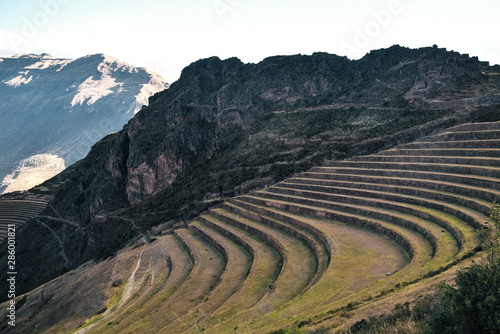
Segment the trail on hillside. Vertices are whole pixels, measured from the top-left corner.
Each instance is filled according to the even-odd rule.
[[[137,284],[137,279],[136,281],[135,276],[137,272],[141,265],[142,256],[145,250],[148,248],[149,244],[146,244],[144,248],[139,255],[139,256],[136,267],[135,268],[131,274],[127,284],[124,291],[122,299],[118,308],[119,309],[125,305],[128,300],[131,296],[133,291],[136,288]]]
[[[128,281],[124,289],[123,295],[116,308],[113,314],[120,309],[126,305],[137,285],[137,281],[135,278],[135,276],[142,263],[142,256],[145,250],[148,248],[149,244],[146,242],[145,246],[140,253],[137,262],[136,266],[129,277]],[[109,317],[107,316],[111,316],[112,314],[111,308],[109,308],[101,315],[103,315],[102,319],[95,323],[74,333],[79,334],[88,333],[90,329],[94,328],[97,325],[101,323]]]

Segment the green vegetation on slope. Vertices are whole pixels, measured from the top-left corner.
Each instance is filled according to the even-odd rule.
[[[459,271],[455,281],[455,285],[441,284],[436,296],[426,296],[417,301],[412,307],[407,303],[403,305],[398,305],[390,315],[385,315],[378,318],[373,318],[368,321],[362,320],[351,327],[347,333],[369,334],[374,333],[391,333],[402,332],[406,333],[447,334],[463,334],[486,333],[491,334],[500,333],[500,205],[496,204],[491,210],[492,226],[484,229],[482,233],[484,240],[483,246],[486,254],[487,262],[480,264],[475,264]]]
[[[371,153],[417,137],[424,134],[405,130],[449,115],[453,110],[434,110],[382,109],[361,107],[339,108],[300,109],[292,112],[285,111],[268,114],[255,125],[245,131],[224,136],[211,156],[202,155],[184,175],[177,178],[171,186],[153,198],[148,200],[129,211],[130,217],[139,221],[139,225],[150,227],[165,221],[190,219],[225,197],[231,197],[278,182],[295,173],[303,171],[326,160],[339,160],[356,154]]]

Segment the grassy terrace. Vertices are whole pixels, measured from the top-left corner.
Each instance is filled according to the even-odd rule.
[[[430,246],[422,237],[417,241],[425,244],[429,253],[415,256],[415,262],[411,265],[407,266],[410,261],[409,254],[396,243],[387,238],[368,230],[354,227],[344,223],[314,217],[302,214],[298,215],[285,210],[248,203],[247,208],[253,207],[256,212],[264,209],[268,215],[272,216],[299,220],[316,228],[328,237],[334,251],[328,266],[317,282],[304,292],[270,313],[259,318],[251,318],[239,328],[243,333],[252,328],[261,328],[255,332],[268,332],[264,328],[270,324],[277,325],[290,323],[291,319],[299,321],[324,309],[341,305],[348,300],[352,300],[352,293],[367,287],[378,281],[380,291],[395,284],[391,281],[397,277],[404,277],[404,273],[398,273],[393,276],[386,276],[388,272],[393,273],[407,267],[411,268],[421,266],[416,259],[426,261],[432,251]],[[221,333],[230,332],[229,327]]]
[[[418,156],[388,155],[384,155],[378,154],[378,155],[359,157],[356,158],[357,161],[384,162],[408,162],[415,163],[419,162],[426,163],[435,163],[453,165],[459,165],[482,166],[494,166],[500,164],[500,158],[482,157],[475,157],[437,156]]]
[[[496,139],[490,139],[488,140],[469,140],[455,141],[451,141],[417,142],[410,143],[399,146],[399,148],[382,152],[395,151],[399,149],[403,150],[408,149],[434,149],[438,148],[445,149],[453,148],[466,149],[471,149],[475,148],[484,149],[498,148],[500,144],[500,140]]]
[[[304,289],[314,277],[317,269],[317,262],[311,249],[304,243],[300,240],[279,230],[222,209],[216,209],[211,213],[220,219],[234,224],[243,223],[247,229],[254,235],[260,235],[259,230],[263,236],[267,236],[275,239],[280,246],[279,251],[283,259],[283,266],[277,279],[272,285],[269,292],[253,309],[250,313],[261,314],[266,314],[302,292]],[[263,241],[270,242],[268,239]]]
[[[334,166],[329,167],[332,171],[336,167],[343,168],[363,168],[373,170],[379,169],[386,170],[386,169],[400,171],[404,171],[435,172],[452,174],[461,174],[495,178],[500,178],[500,167],[493,167],[487,166],[445,163],[436,163],[412,162],[411,160],[403,162],[387,162],[367,160],[368,161],[345,161],[331,164]]]
[[[339,166],[334,168],[332,167],[312,168],[309,172],[303,173],[304,176],[312,176],[327,179],[337,179],[341,175],[345,174],[349,175],[378,176],[390,178],[407,178],[421,180],[423,181],[434,180],[441,182],[450,182],[455,185],[459,186],[464,185],[471,185],[485,188],[496,189],[494,190],[500,189],[500,178],[491,177],[469,174],[462,174],[446,173],[434,171],[406,170],[375,168],[366,168]]]
[[[436,156],[441,157],[445,156],[466,157],[493,157],[497,158],[500,157],[500,149],[496,148],[482,148],[478,149],[468,148],[417,148],[413,149],[394,149],[381,152],[376,155],[385,156],[401,155],[404,156]],[[500,146],[500,141],[495,143]]]
[[[324,234],[315,229],[310,226],[306,226],[303,224],[298,224],[294,222],[287,222],[266,214],[262,211],[258,212],[253,211],[254,208],[250,206],[245,206],[245,203],[237,200],[223,205],[224,209],[229,211],[254,220],[283,232],[297,239],[306,245],[314,254],[314,259],[316,270],[313,277],[309,283],[310,286],[319,279],[328,265],[328,262],[331,256],[331,248],[325,239]]]
[[[454,215],[469,223],[473,227],[479,227],[482,222],[489,220],[486,215],[489,211],[489,202],[478,200],[474,200],[471,198],[456,197],[446,194],[437,194],[430,192],[422,192],[429,195],[428,197],[422,197],[411,195],[406,192],[398,194],[396,190],[402,190],[392,188],[387,190],[393,190],[396,192],[370,190],[355,188],[312,186],[308,184],[300,184],[287,183],[279,187],[274,188],[273,191],[280,192],[287,191],[283,189],[304,190],[309,190],[313,189],[322,190],[304,193],[320,198],[336,198],[337,200],[361,203],[403,212],[417,216],[424,219],[428,219],[447,229],[458,239],[460,238],[455,229],[444,220],[439,218],[439,212],[436,216],[427,214],[428,210],[423,209],[433,209]],[[448,199],[456,200],[458,205],[453,202],[445,202],[441,196],[436,200],[431,195],[440,195]],[[470,207],[478,207],[474,211]],[[471,230],[470,226],[467,230]]]
[[[213,216],[207,215],[200,217],[207,227],[220,231],[223,236],[232,240],[240,245],[244,245],[249,248],[253,261],[248,275],[242,283],[240,289],[219,308],[209,323],[218,327],[224,321],[255,307],[268,295],[281,271],[283,263],[282,255],[274,247],[245,231],[224,222]]]
[[[0,200],[0,243],[7,237],[7,226],[10,224],[15,224],[18,228],[31,218],[36,216],[45,209],[51,198],[50,196],[35,195],[27,195],[19,194],[12,198],[5,197]]]
[[[189,227],[211,244],[218,244],[218,246],[226,256],[227,260],[227,264],[224,272],[221,277],[221,283],[214,289],[210,293],[207,297],[205,302],[198,309],[200,314],[217,313],[223,313],[228,310],[235,312],[238,307],[237,303],[243,301],[241,297],[241,291],[244,283],[251,273],[253,257],[245,248],[216,231],[209,228],[200,222],[193,222]],[[240,305],[240,309],[245,309],[250,305]],[[184,328],[177,328],[172,332],[180,332]],[[250,291],[245,291],[245,295]],[[240,296],[238,296],[237,292],[240,292]],[[235,303],[230,303],[231,299]]]
[[[175,232],[175,233],[182,242],[189,250],[194,260],[194,267],[189,277],[184,281],[182,285],[168,300],[168,306],[157,309],[153,314],[149,314],[142,322],[148,324],[143,327],[139,327],[135,323],[131,332],[136,333],[143,328],[160,332],[169,333],[170,326],[184,323],[189,320],[191,310],[200,304],[207,301],[210,292],[219,284],[226,265],[223,255],[216,249],[207,243],[192,231],[187,229],[181,229]]]
[[[460,231],[449,225],[446,219],[441,219],[439,212],[433,214],[424,207],[381,199],[366,198],[357,196],[351,196],[345,195],[339,198],[340,202],[324,201],[322,206],[338,209],[342,208],[347,212],[357,212],[372,217],[377,215],[385,220],[394,222],[405,226],[415,224],[414,229],[418,230],[418,227],[423,227],[425,231],[421,232],[426,235],[430,229],[440,229],[444,228],[453,237],[458,244],[457,246],[462,247],[462,237],[463,231]],[[326,193],[305,191],[298,191],[293,189],[283,188],[277,188],[272,190],[300,194],[301,196],[295,196],[290,199],[293,201],[300,201],[305,196],[312,198],[326,198],[330,199],[336,197]],[[430,240],[435,240],[436,242],[443,237],[441,234],[435,235],[429,236]],[[346,205],[344,202],[352,203]]]
[[[487,140],[500,139],[500,129],[496,128],[492,128],[494,129],[470,130],[454,131],[450,129],[441,134],[433,136],[429,136],[419,140],[427,142],[438,141],[446,141],[469,140]]]
[[[156,309],[165,308],[165,303],[175,292],[179,290],[185,281],[193,271],[194,262],[189,252],[174,234],[170,234],[161,238],[149,246],[138,260],[140,265],[134,276],[129,281],[129,298],[124,298],[122,303],[115,311],[111,311],[98,325],[91,329],[91,333],[128,332],[130,326],[142,326],[146,316],[152,314]],[[133,280],[136,284],[132,285]]]
[[[397,197],[414,197],[420,200],[428,199],[443,200],[464,206],[469,207],[488,215],[491,208],[491,201],[495,201],[495,196],[500,196],[500,192],[485,188],[458,185],[450,183],[425,180],[413,179],[362,176],[350,175],[343,175],[344,178],[337,180],[328,180],[305,178],[291,178],[281,184],[281,186],[288,186],[300,189],[318,189],[316,187],[327,190],[350,189],[361,192],[369,196],[372,194],[390,194]],[[486,194],[490,200],[485,200],[478,197],[485,197]],[[467,194],[473,194],[477,196],[475,197],[464,195]]]
[[[426,280],[475,252],[480,244],[476,229],[489,222],[488,214],[493,201],[500,199],[500,123],[481,123],[455,127],[436,135],[383,152],[346,161],[332,162],[327,166],[317,167],[257,192],[234,198],[194,219],[185,227],[169,231],[144,249],[135,276],[127,280],[131,291],[122,303],[88,330],[93,333],[133,333],[140,332],[163,333],[266,333],[295,324],[319,324],[340,309],[350,309],[390,296],[394,291],[418,281],[425,284]]]
[[[500,122],[495,122],[491,123],[489,122],[485,122],[483,123],[472,123],[464,124],[452,127],[447,130],[450,132],[475,131],[488,130],[500,129]]]

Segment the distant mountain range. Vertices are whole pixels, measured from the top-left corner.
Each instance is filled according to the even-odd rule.
[[[22,54],[11,57],[0,58],[0,157],[0,193],[27,189],[49,178],[86,155],[94,143],[111,132],[119,131],[123,126],[143,105],[147,105],[150,96],[169,87],[162,77],[144,68],[138,68],[102,54],[91,55],[74,60],[55,58],[47,54]]]

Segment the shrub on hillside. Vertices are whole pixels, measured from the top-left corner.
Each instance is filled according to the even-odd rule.
[[[398,305],[392,314],[360,321],[351,327],[345,334],[415,333],[436,334],[500,334],[500,205],[496,204],[492,207],[491,216],[493,222],[479,234],[483,237],[483,248],[488,256],[485,264],[474,264],[470,267],[459,271],[455,281],[455,285],[451,286],[443,283],[436,295],[429,295],[418,300],[411,309],[408,304]]]
[[[495,204],[492,210],[491,217],[493,221],[493,226],[486,228],[482,234],[484,238],[484,247],[487,254],[487,263],[483,265],[474,264],[470,267],[459,272],[456,279],[456,286],[443,285],[440,289],[438,302],[435,311],[427,321],[425,333],[456,334],[464,333],[500,334],[500,205]]]

